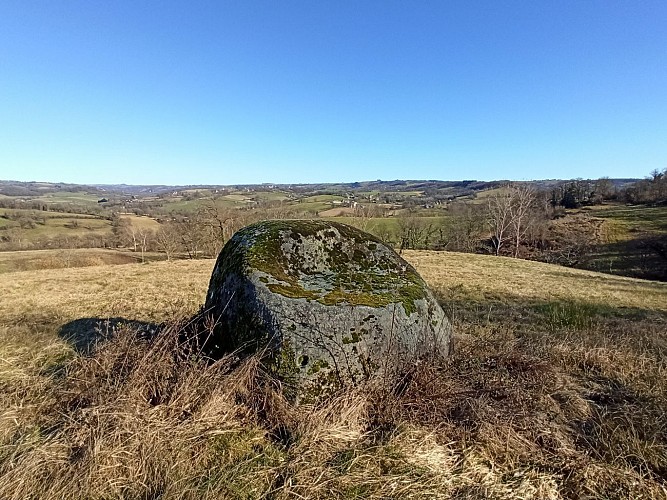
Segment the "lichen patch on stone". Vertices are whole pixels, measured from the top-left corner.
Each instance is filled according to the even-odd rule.
[[[424,282],[407,262],[396,267],[397,257],[394,252],[378,242],[374,237],[349,226],[333,222],[311,220],[295,221],[264,221],[237,232],[239,244],[248,247],[247,262],[230,262],[230,267],[242,265],[262,274],[262,281],[269,280],[267,286],[273,292],[292,298],[301,298],[317,301],[325,305],[344,303],[374,307],[382,307],[392,303],[401,303],[408,314],[415,312],[414,301],[423,298]]]

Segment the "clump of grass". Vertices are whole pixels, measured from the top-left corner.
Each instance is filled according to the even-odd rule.
[[[557,301],[548,303],[544,305],[538,306],[538,311],[546,317],[546,321],[550,328],[555,330],[571,328],[579,330],[590,328],[594,325],[599,314],[603,311],[599,306],[581,301]]]
[[[35,411],[15,419],[13,432],[6,432],[10,423],[6,421],[0,468],[0,498],[93,498],[116,497],[131,498],[164,497],[194,498],[206,492],[211,481],[216,482],[218,491],[235,485],[221,484],[231,479],[224,477],[214,478],[208,473],[220,464],[223,468],[248,459],[247,452],[260,457],[266,454],[264,449],[253,449],[251,435],[264,435],[262,430],[255,431],[249,408],[234,403],[236,396],[247,391],[253,377],[253,367],[251,361],[230,373],[226,359],[211,365],[200,358],[184,359],[173,329],[168,329],[153,340],[139,339],[132,330],[120,330],[112,340],[100,346],[94,357],[79,357],[68,363],[63,374],[51,377],[41,392],[31,395]],[[261,475],[244,477],[244,489],[248,492],[264,490],[271,482]]]

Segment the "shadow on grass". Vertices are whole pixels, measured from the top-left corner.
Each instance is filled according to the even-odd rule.
[[[667,320],[667,313],[656,309],[616,305],[611,298],[608,303],[597,300],[579,300],[560,298],[549,300],[526,297],[518,294],[504,293],[485,293],[481,295],[470,295],[461,286],[448,289],[439,289],[433,290],[437,300],[449,316],[467,321],[482,320],[503,323],[530,323],[541,324],[550,323],[550,326],[589,326],[587,319],[657,320],[662,321]],[[582,277],[590,282],[589,286],[594,287],[599,277]],[[664,284],[656,283],[649,283],[644,286],[664,288]],[[635,286],[633,284],[619,283],[619,288]]]
[[[606,273],[659,281],[667,281],[667,235],[661,234],[643,233],[627,241],[618,242],[599,245],[594,248],[581,267],[587,269]]]
[[[138,337],[150,338],[160,331],[163,325],[147,322],[127,319],[120,317],[113,317],[111,318],[82,318],[68,322],[61,327],[59,331],[59,336],[68,342],[81,354],[88,355],[92,353],[97,343],[111,338],[115,333],[121,329],[130,329],[136,331]]]

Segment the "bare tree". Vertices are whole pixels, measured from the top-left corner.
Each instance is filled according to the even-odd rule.
[[[457,202],[448,207],[450,216],[445,219],[439,229],[440,235],[440,246],[448,250],[473,253],[478,249],[487,229],[484,211],[484,207],[476,204]]]
[[[115,246],[123,246],[127,240],[128,234],[128,230],[131,225],[129,219],[121,217],[119,213],[115,212],[111,215],[111,226],[113,238],[113,242]],[[136,246],[135,249],[136,252]]]
[[[396,246],[395,230],[394,232],[391,225],[383,221],[375,226],[373,230],[373,234],[379,238],[383,242],[390,246]]]
[[[354,207],[353,212],[354,220],[351,222],[354,226],[363,231],[368,231],[371,220],[371,214],[369,208],[359,204]]]
[[[491,241],[495,254],[499,255],[501,249],[509,238],[512,225],[511,220],[511,209],[512,199],[511,188],[508,186],[500,192],[488,197],[487,204],[487,219],[492,232]]]
[[[233,224],[233,217],[230,212],[214,201],[203,204],[197,215],[199,223],[203,226],[208,226],[211,234],[215,234],[223,245],[231,236],[231,227]]]
[[[137,252],[138,241],[140,237],[139,231],[135,225],[130,221],[126,228],[126,233],[133,247],[133,252]]]
[[[217,255],[224,245],[233,235],[237,231],[246,225],[264,218],[272,218],[269,211],[256,209],[233,209],[225,208],[214,202],[210,202],[203,205],[201,209],[196,214],[195,218],[201,234],[202,248],[209,255],[213,256]]]
[[[156,242],[158,249],[165,253],[168,262],[179,249],[179,238],[178,233],[172,222],[161,224],[156,234]]]
[[[145,254],[148,249],[149,245],[155,234],[153,230],[145,228],[141,228],[136,231],[137,236],[135,241],[139,241],[138,242],[141,252],[141,262],[144,263],[145,261]]]
[[[518,257],[521,241],[525,236],[529,228],[530,223],[530,219],[529,215],[531,210],[534,206],[536,199],[534,190],[528,185],[519,185],[511,187],[512,195],[512,201],[510,204],[510,220],[511,228],[514,234],[514,241],[515,245],[514,254],[514,258]]]
[[[594,185],[594,189],[595,197],[596,201],[601,202],[604,200],[609,199],[614,195],[615,189],[613,182],[607,177],[602,177],[595,181]]]
[[[487,202],[488,214],[488,221],[492,231],[492,244],[496,255],[499,255],[502,248],[509,240],[514,242],[514,257],[518,257],[522,239],[524,238],[529,228],[530,212],[535,205],[536,197],[534,190],[529,185],[508,185],[499,192],[489,197]]]
[[[201,246],[201,232],[196,217],[186,217],[174,222],[174,228],[181,246],[191,260],[199,257]]]

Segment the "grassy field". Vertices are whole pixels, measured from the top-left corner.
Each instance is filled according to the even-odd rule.
[[[598,239],[583,264],[586,268],[606,272],[662,280],[667,279],[667,261],[661,253],[667,250],[667,207],[631,206],[616,204],[586,207],[576,211],[578,217],[584,215],[592,220],[601,222]]]
[[[663,207],[611,205],[597,206],[591,208],[588,213],[596,217],[612,220],[625,226],[628,231],[639,230],[660,231],[667,232],[667,209]]]
[[[120,216],[121,218],[129,220],[131,225],[140,230],[157,231],[160,225],[157,221],[149,217],[145,216],[139,216],[128,214]]]
[[[211,198],[200,198],[192,200],[179,199],[173,200],[166,200],[163,206],[163,210],[167,212],[177,212],[187,214],[193,214],[204,207],[209,206],[213,203],[217,206],[224,209],[232,209],[247,206],[251,200],[243,194],[230,194],[221,196],[214,200]]]
[[[73,218],[86,219],[97,218],[97,216],[88,214],[70,214],[59,212],[45,211],[26,209],[18,209],[0,208],[0,217],[5,215],[12,216],[26,216],[36,218],[44,218],[48,219],[57,218]]]
[[[68,205],[82,207],[96,207],[101,196],[99,194],[91,193],[84,191],[75,192],[65,191],[58,191],[54,192],[49,192],[35,196],[31,196],[19,197],[22,199],[26,199],[30,201],[41,202],[45,203],[47,205],[59,205],[64,206]]]
[[[166,330],[151,341],[136,337],[135,329],[193,315],[203,301],[214,261],[204,260],[5,273],[0,281],[0,498],[278,498],[667,498],[667,285],[526,261],[467,254],[408,251],[405,256],[429,282],[456,327],[456,351],[448,361],[418,368],[401,395],[374,390],[351,391],[318,407],[290,407],[251,360],[234,369],[226,359],[210,366],[194,357],[174,357],[175,329]],[[116,328],[116,334],[89,354],[90,342],[126,322],[133,327]]]
[[[48,203],[60,203],[83,204],[95,206],[100,198],[99,194],[92,194],[85,192],[64,192],[58,192],[46,194],[36,199],[40,201],[40,199]]]
[[[337,195],[315,195],[301,198],[301,202],[306,203],[329,203],[333,201],[341,201],[347,198],[343,196]]]
[[[397,217],[372,217],[368,218],[349,216],[335,216],[333,217],[323,217],[323,218],[352,225],[377,235],[390,234],[393,239],[398,240],[401,220]],[[422,216],[418,216],[419,221],[426,225],[431,225],[433,230],[444,225],[447,218],[446,216],[431,216],[426,215]]]
[[[322,217],[322,218],[355,226],[356,227],[363,227],[364,230],[373,233],[377,233],[382,228],[384,228],[391,233],[395,233],[398,229],[398,219],[389,217],[390,218],[366,218],[350,216],[336,216],[334,217]]]
[[[288,195],[285,193],[273,191],[256,191],[252,193],[252,198],[259,201],[285,201],[290,199]]]
[[[0,252],[0,274],[10,272],[84,267],[111,265],[137,263],[141,261],[141,254],[125,250],[105,249],[96,249],[59,249],[10,251]],[[144,260],[162,260],[166,257],[162,254],[148,251],[144,256]]]
[[[87,214],[72,214],[32,210],[14,209],[0,209],[0,228],[19,230],[21,239],[27,244],[33,244],[39,241],[46,242],[50,239],[72,237],[92,237],[109,238],[111,234],[111,221],[103,217]],[[141,230],[157,231],[160,223],[149,217],[139,216],[132,214],[125,214],[120,217],[127,220],[135,228]],[[32,221],[26,225],[25,220]]]
[[[526,304],[544,302],[562,302],[583,301],[589,305],[602,308],[609,307],[617,311],[643,309],[667,313],[667,284],[617,276],[604,275],[599,273],[504,257],[491,258],[487,256],[449,252],[421,251],[405,251],[404,255],[428,281],[433,289],[454,300],[464,300],[483,303],[488,302],[508,303],[519,302]]]
[[[474,202],[481,203],[487,203],[487,198],[495,196],[499,196],[504,194],[507,192],[507,188],[503,187],[488,189],[477,193],[474,199]]]
[[[20,228],[22,238],[28,241],[35,241],[39,239],[52,238],[58,236],[87,236],[93,234],[97,235],[110,233],[111,227],[110,221],[93,215],[83,214],[72,214],[16,209],[0,209],[0,225],[9,228]],[[21,228],[21,219],[33,221],[28,225]]]

